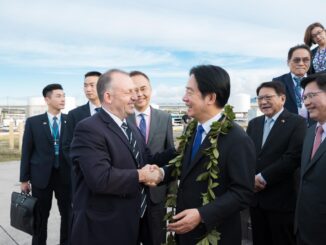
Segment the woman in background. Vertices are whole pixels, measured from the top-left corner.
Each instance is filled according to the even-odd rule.
[[[312,62],[311,67],[309,73],[310,74],[323,71],[326,71],[326,33],[324,28],[322,24],[317,22],[314,23],[308,26],[305,32],[304,40],[305,44],[309,46],[310,48],[313,44],[317,44],[318,46],[311,50],[312,54]]]

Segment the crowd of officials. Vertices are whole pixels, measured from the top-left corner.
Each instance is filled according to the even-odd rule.
[[[152,89],[149,77],[141,71],[126,72],[118,69],[112,69],[102,74],[96,71],[86,73],[84,79],[84,92],[89,102],[70,111],[67,115],[60,112],[65,107],[65,95],[61,84],[49,84],[43,90],[43,95],[48,107],[47,113],[27,118],[23,139],[20,178],[22,192],[30,192],[38,199],[41,216],[41,230],[31,238],[34,245],[47,244],[47,224],[54,192],[61,217],[60,244],[86,245],[90,244],[157,245],[165,243],[167,231],[175,232],[177,244],[185,245],[196,244],[211,230],[216,229],[220,234],[219,245],[241,245],[241,211],[249,207],[254,245],[326,245],[326,239],[326,151],[326,64],[326,31],[320,23],[312,23],[306,30],[303,44],[289,48],[287,59],[289,72],[259,85],[256,91],[258,105],[263,115],[250,120],[246,132],[232,121],[227,133],[220,133],[217,137],[218,184],[213,190],[215,200],[203,205],[202,194],[207,191],[207,182],[196,179],[205,172],[209,158],[206,152],[212,143],[214,122],[225,122],[223,110],[230,96],[230,79],[227,71],[216,65],[201,65],[193,67],[190,71],[183,100],[187,107],[187,122],[195,120],[197,124],[185,144],[183,152],[174,147],[171,118],[169,114],[150,106]],[[181,159],[176,204],[176,214],[172,223],[163,222],[166,212],[165,201],[173,171],[167,163],[176,157]],[[312,44],[317,44],[315,48],[311,50]]]

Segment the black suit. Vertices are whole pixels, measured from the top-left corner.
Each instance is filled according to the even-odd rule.
[[[71,155],[76,173],[76,191],[74,199],[72,229],[71,240],[73,244],[83,245],[94,244],[121,244],[132,245],[137,243],[139,229],[141,197],[141,186],[138,181],[137,164],[126,136],[122,130],[103,109],[100,112],[91,117],[84,120],[77,125],[71,147]],[[155,162],[161,164],[169,161],[172,155],[167,153],[167,159],[160,155],[155,158],[151,158],[148,150],[139,132],[135,126],[130,124],[131,129],[139,147],[141,160],[141,166],[148,162]]]
[[[166,241],[166,225],[163,221],[166,211],[165,204],[167,189],[167,185],[159,185],[161,186],[153,187],[149,188],[150,203],[149,204],[146,215],[147,222],[148,232],[145,227],[146,236],[142,236],[147,239],[141,242],[145,244],[158,245]],[[172,124],[171,115],[163,111],[152,108],[151,109],[149,131],[148,141],[147,146],[153,154],[160,152],[162,152],[167,149],[175,147],[173,141]],[[127,119],[128,123],[132,123],[136,125],[135,115],[130,115]]]
[[[206,136],[193,160],[191,158],[192,145],[195,137],[195,131],[190,143],[186,146],[184,158],[182,162],[182,169],[177,198],[177,213],[187,209],[198,208],[200,214],[203,221],[193,230],[185,234],[177,235],[178,244],[184,245],[195,244],[202,239],[206,232],[212,230],[215,226],[221,234],[221,238],[219,245],[241,245],[241,232],[240,211],[248,206],[253,195],[255,163],[255,152],[253,143],[241,127],[234,123],[227,135],[220,134],[218,141],[218,146],[219,156],[218,160],[219,176],[218,180],[219,186],[214,189],[216,199],[212,202],[206,205],[202,206],[202,193],[207,191],[207,183],[196,181],[197,177],[206,170],[203,165],[209,161],[208,157],[203,154],[203,150],[211,146],[207,135]],[[170,174],[167,170],[166,179]]]
[[[325,190],[326,184],[326,140],[323,141],[316,152],[313,158],[311,160],[311,154],[314,142],[316,126],[311,126],[308,130],[304,141],[301,162],[301,168],[300,185],[296,207],[295,226],[295,230],[305,245],[326,245],[326,234],[325,230],[326,226],[326,194]]]
[[[286,89],[286,100],[284,106],[288,111],[293,113],[298,114],[298,110],[295,93],[295,88],[291,74],[292,73],[288,73],[281,76],[274,78],[273,77],[273,81],[278,81],[282,82]]]
[[[66,244],[68,237],[68,219],[71,200],[70,197],[70,167],[64,158],[60,147],[59,148],[59,169],[54,168],[55,157],[54,148],[54,141],[52,136],[47,113],[31,117],[26,120],[25,129],[23,139],[21,164],[20,175],[20,181],[23,182],[30,181],[32,186],[32,195],[38,198],[40,206],[42,223],[40,236],[33,236],[33,244],[45,244],[47,236],[47,222],[52,202],[53,190],[58,201],[58,205],[61,217],[60,244]],[[65,129],[67,117],[65,114],[61,114],[60,146],[62,147],[62,136],[65,132]]]
[[[75,191],[76,179],[72,166],[72,164],[71,160],[69,156],[70,149],[70,145],[72,141],[73,137],[74,130],[77,124],[82,120],[86,118],[91,116],[90,108],[89,106],[89,102],[84,105],[78,107],[74,109],[69,111],[67,119],[66,132],[63,137],[63,153],[66,160],[70,164],[71,168],[71,179],[72,195],[73,195]]]
[[[260,244],[269,245],[267,244],[282,245],[295,244],[295,238],[293,234],[293,223],[296,198],[295,183],[295,170],[299,167],[303,141],[306,129],[306,124],[303,118],[284,109],[275,122],[262,148],[262,145],[265,117],[264,115],[256,118],[250,121],[248,127],[247,132],[255,144],[257,157],[256,168],[256,174],[260,173],[267,183],[266,188],[256,194],[251,206],[251,218],[253,233],[253,240],[254,244]]]

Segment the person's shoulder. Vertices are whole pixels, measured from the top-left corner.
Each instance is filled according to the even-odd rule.
[[[73,109],[68,112],[68,115],[72,115],[80,113],[80,111],[82,111],[86,109],[86,108],[90,108],[89,107],[87,102],[86,104],[79,106]]]
[[[306,124],[306,119],[299,115],[291,112],[286,109],[285,108],[282,114],[283,117],[288,119],[289,120],[300,123],[302,123]]]
[[[30,122],[35,122],[40,121],[46,118],[47,118],[47,117],[46,113],[42,113],[44,114],[40,114],[28,117],[26,120],[27,123],[27,121]]]
[[[288,77],[290,73],[287,73],[280,76],[276,77],[275,77],[271,80],[275,81],[283,81],[287,78],[285,77]]]
[[[253,124],[259,122],[261,120],[263,120],[261,119],[265,117],[265,115],[260,115],[262,116],[258,116],[254,118],[253,118],[249,121],[248,125],[251,124]]]
[[[156,114],[162,117],[166,117],[166,118],[170,117],[170,114],[167,112],[160,109],[158,109],[152,108],[152,113]]]

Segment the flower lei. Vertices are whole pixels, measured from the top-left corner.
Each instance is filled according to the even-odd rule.
[[[205,205],[213,201],[216,197],[213,189],[220,185],[217,181],[219,177],[219,172],[218,163],[219,153],[217,149],[218,141],[218,136],[221,134],[227,134],[232,126],[232,122],[236,115],[233,113],[232,106],[226,105],[223,113],[224,117],[221,121],[217,121],[212,123],[210,131],[208,135],[211,144],[212,145],[204,150],[204,155],[209,156],[209,161],[204,166],[207,171],[199,175],[196,180],[199,181],[206,181],[208,184],[206,193],[202,193],[202,205]],[[171,209],[166,215],[164,219],[170,222],[174,222],[172,218],[176,212],[176,207],[178,184],[178,180],[181,174],[182,162],[186,146],[191,139],[197,126],[197,121],[193,120],[188,126],[184,134],[177,139],[180,140],[178,148],[178,155],[168,163],[172,168],[172,176],[175,177],[175,181],[170,185],[165,206]],[[215,229],[214,229],[207,233],[205,237],[196,244],[199,245],[206,245],[211,244],[218,245],[218,240],[220,240],[220,233]],[[176,245],[175,236],[174,232],[169,232],[166,245]]]

